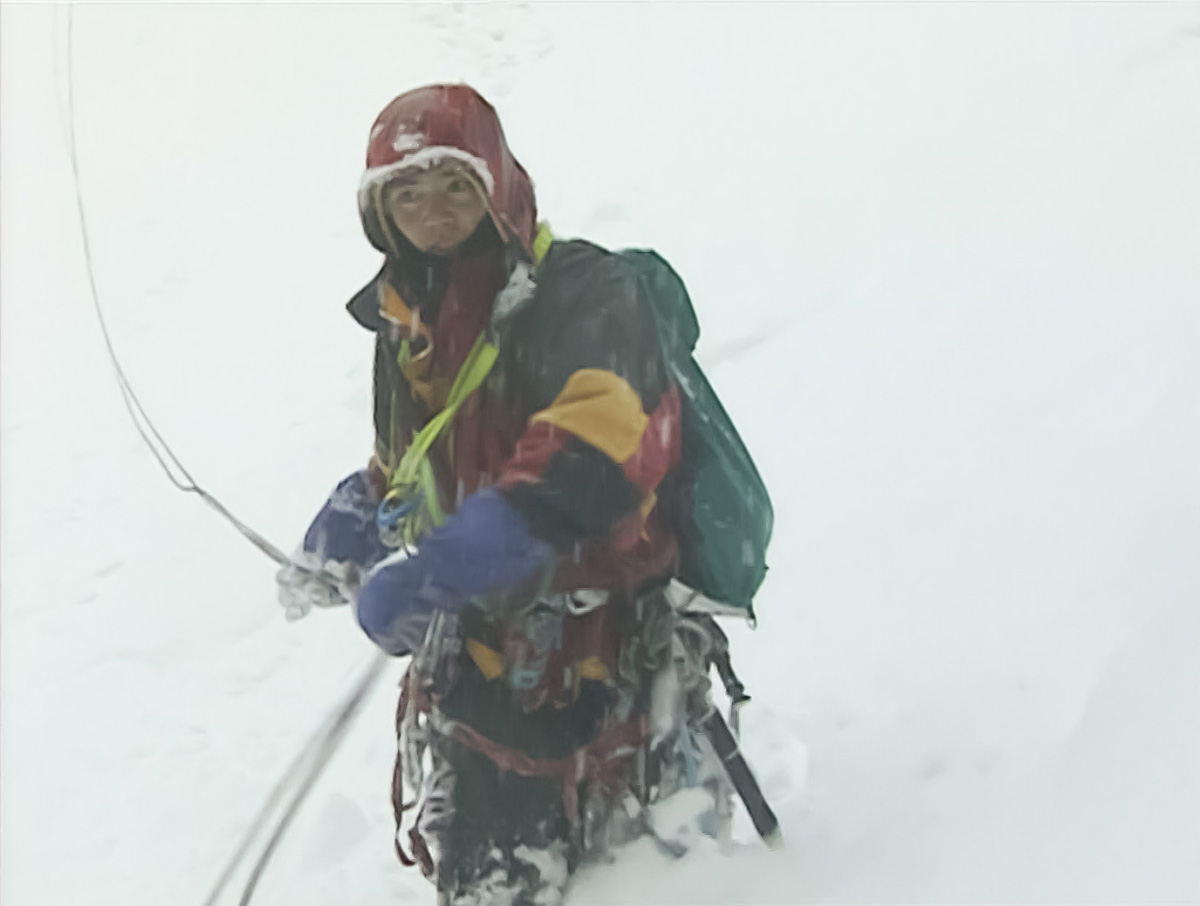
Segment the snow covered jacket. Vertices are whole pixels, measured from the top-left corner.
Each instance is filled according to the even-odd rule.
[[[374,126],[359,201],[365,232],[387,258],[381,271],[347,305],[357,322],[375,332],[373,485],[379,495],[416,431],[445,405],[450,387],[480,332],[488,332],[500,353],[485,383],[459,409],[450,432],[433,446],[432,461],[445,511],[451,513],[476,491],[492,487],[522,516],[532,535],[555,550],[555,590],[601,589],[629,602],[642,587],[671,575],[678,550],[668,506],[673,470],[680,460],[680,399],[663,360],[654,315],[638,293],[636,276],[622,259],[586,242],[553,242],[533,271],[534,290],[525,285],[533,256],[536,211],[530,179],[509,151],[493,108],[467,86],[437,86],[402,95],[384,110]],[[407,167],[433,163],[447,156],[468,164],[486,195],[490,212],[473,235],[450,256],[426,255],[415,249],[383,215],[382,191],[389,175]]]

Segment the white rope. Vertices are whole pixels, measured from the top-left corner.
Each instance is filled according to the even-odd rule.
[[[290,789],[291,794],[251,872],[239,902],[247,906],[284,833],[342,741],[360,707],[382,673],[390,657],[379,651],[372,659],[365,673],[329,716],[324,719],[273,788],[212,890],[204,906],[214,906],[238,867]],[[67,137],[87,275],[93,304],[105,344],[124,403],[136,429],[171,482],[179,490],[199,496],[264,553],[281,565],[289,565],[306,572],[266,539],[232,514],[219,500],[200,487],[157,430],[134,391],[117,356],[99,298],[78,161],[74,90],[73,16],[75,3],[69,4],[67,11]],[[315,579],[331,584],[331,580],[319,574],[310,573]]]
[[[233,525],[244,536],[269,557],[282,566],[292,562],[281,550],[239,519],[215,497],[196,483],[186,468],[159,433],[137,396],[119,361],[101,305],[96,278],[78,160],[74,89],[73,16],[75,4],[71,2],[67,11],[67,35],[68,145],[87,276],[93,304],[104,341],[125,406],[139,434],[173,485],[183,492],[196,494]]]
[[[356,714],[380,676],[390,657],[382,652],[377,652],[359,680],[344,697],[336,709],[322,721],[303,748],[279,779],[225,867],[203,906],[214,906],[223,891],[289,788],[293,790],[287,805],[275,822],[274,827],[252,870],[239,902],[240,906],[248,906],[255,890],[281,839],[334,753],[340,745]]]

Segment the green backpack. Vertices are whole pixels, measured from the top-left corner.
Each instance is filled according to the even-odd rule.
[[[773,508],[766,488],[735,427],[693,356],[700,330],[695,311],[681,278],[661,256],[648,250],[625,250],[619,254],[636,269],[640,289],[655,313],[666,361],[680,390],[683,422],[683,514],[677,527],[680,543],[680,581],[716,602],[744,611],[753,620],[753,599],[767,572],[766,553],[773,527]]]

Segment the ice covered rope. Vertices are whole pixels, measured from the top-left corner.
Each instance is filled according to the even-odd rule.
[[[380,541],[376,517],[376,504],[366,469],[356,472],[339,482],[308,529],[300,547],[293,556],[276,574],[279,601],[289,621],[300,619],[316,607],[332,607],[347,603],[361,576],[390,552]]]

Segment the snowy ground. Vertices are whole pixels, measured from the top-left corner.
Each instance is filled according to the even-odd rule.
[[[700,354],[776,495],[778,526],[758,632],[735,626],[736,661],[754,697],[744,744],[783,820],[787,850],[770,855],[741,827],[745,852],[670,863],[643,849],[579,884],[573,902],[1200,902],[1200,4],[672,4],[532,5],[81,5],[75,14],[75,125],[99,291],[126,372],[161,431],[200,482],[279,545],[290,549],[334,480],[361,464],[369,445],[369,341],[341,308],[378,265],[358,226],[353,199],[371,119],[394,93],[431,80],[466,79],[492,98],[559,234],[661,249],[687,278],[705,325]],[[5,4],[1,21],[0,446],[0,898],[6,906],[200,903],[237,837],[294,751],[371,655],[345,611],[286,625],[274,602],[271,564],[200,503],[171,489],[129,424],[107,363],[88,293],[67,153],[66,7]],[[392,860],[388,795],[396,664],[316,791],[259,891],[256,905],[432,903],[432,889]]]

